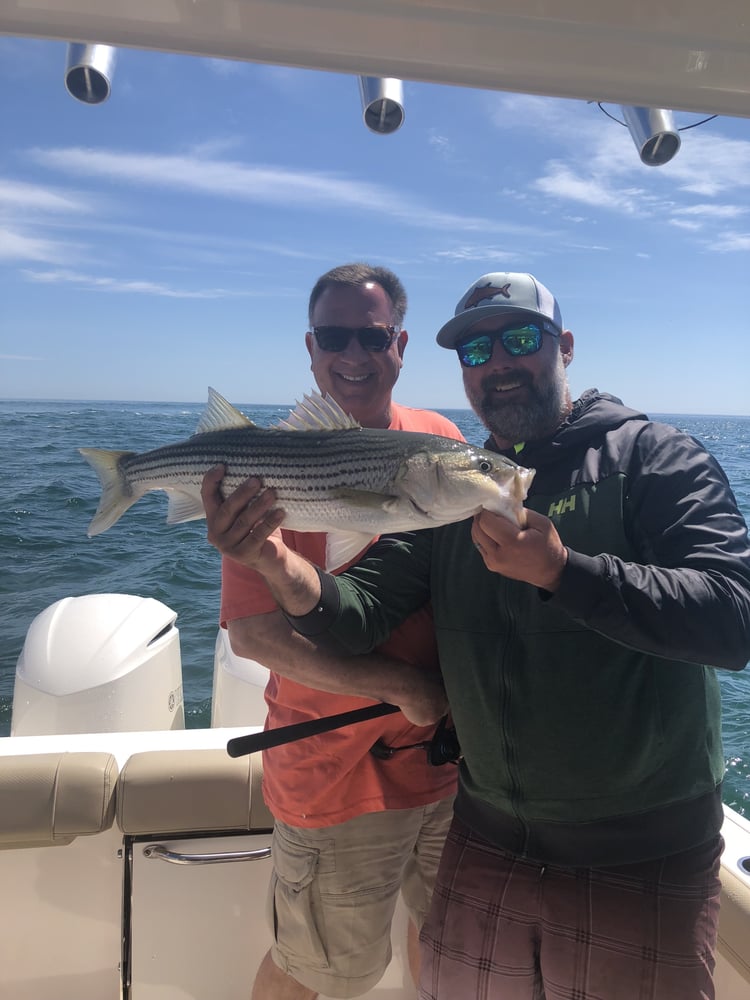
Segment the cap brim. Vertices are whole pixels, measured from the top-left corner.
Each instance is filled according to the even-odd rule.
[[[449,320],[438,332],[436,340],[439,345],[445,348],[452,349],[455,345],[471,327],[483,319],[496,315],[531,315],[555,326],[558,326],[546,315],[534,310],[509,304],[505,305],[492,304],[484,306],[477,306],[465,311]]]

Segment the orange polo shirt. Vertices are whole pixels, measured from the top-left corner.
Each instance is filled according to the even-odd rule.
[[[264,751],[264,799],[275,817],[293,826],[314,828],[330,826],[369,812],[422,806],[455,793],[456,767],[450,764],[438,767],[428,765],[425,750],[403,750],[384,762],[368,752],[378,738],[392,746],[402,746],[430,739],[435,727],[415,727],[400,712],[308,738]],[[372,700],[317,691],[271,671],[265,694],[268,712],[265,728],[276,728],[373,704]],[[221,624],[273,611],[278,607],[260,575],[225,557],[222,561]],[[397,628],[379,649],[409,662],[423,664],[428,670],[439,667],[430,607],[426,605]],[[429,432],[463,441],[461,433],[450,421],[436,413],[392,404],[391,429]],[[326,534],[281,530],[286,544],[318,565],[324,565]]]

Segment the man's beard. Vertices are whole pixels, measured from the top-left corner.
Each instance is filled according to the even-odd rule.
[[[540,376],[535,383],[528,371],[521,370],[504,376],[490,375],[482,380],[480,388],[474,393],[467,391],[467,396],[473,410],[493,436],[501,440],[516,443],[537,440],[553,433],[566,417],[570,407],[570,401],[565,368],[560,356],[556,365],[548,376]],[[506,399],[497,386],[519,384],[527,388],[526,398],[522,401]]]

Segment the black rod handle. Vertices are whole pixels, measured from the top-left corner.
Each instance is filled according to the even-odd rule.
[[[385,702],[337,714],[234,738],[228,741],[226,750],[229,756],[234,758],[270,748],[360,722],[398,712],[399,707]]]

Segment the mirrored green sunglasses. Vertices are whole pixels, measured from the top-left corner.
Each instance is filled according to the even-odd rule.
[[[518,321],[498,329],[470,336],[456,343],[455,347],[462,365],[466,367],[475,367],[483,365],[490,360],[495,342],[499,340],[507,353],[514,357],[528,356],[539,351],[542,345],[542,337],[545,332],[552,336],[559,337],[561,333],[551,324],[528,323],[520,325]]]

